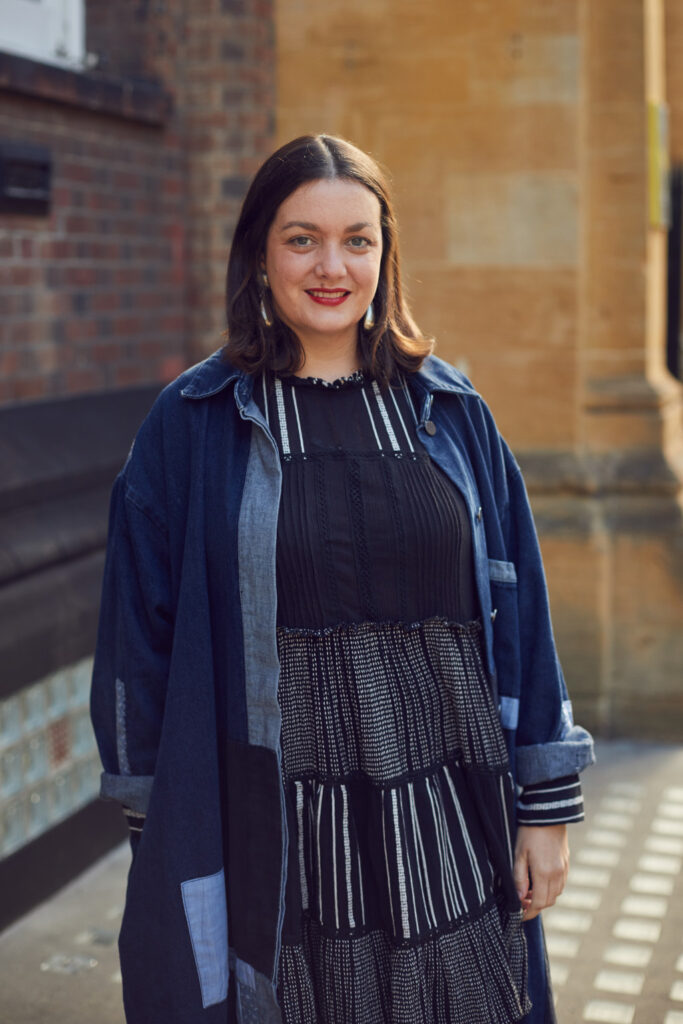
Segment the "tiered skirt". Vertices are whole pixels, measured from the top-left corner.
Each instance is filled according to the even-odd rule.
[[[368,622],[318,630],[278,629],[281,669],[279,697],[282,714],[282,763],[288,806],[290,844],[286,909],[277,985],[284,1024],[500,1024],[520,1020],[529,1009],[526,987],[526,954],[518,899],[513,885],[511,822],[515,801],[505,745],[491,697],[482,655],[482,630],[478,621],[462,626],[436,617],[414,624]]]

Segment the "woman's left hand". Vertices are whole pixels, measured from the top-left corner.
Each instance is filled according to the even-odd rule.
[[[565,886],[569,865],[569,850],[566,824],[543,826],[519,826],[516,841],[514,872],[515,883],[526,921],[533,919],[544,909],[553,905]]]

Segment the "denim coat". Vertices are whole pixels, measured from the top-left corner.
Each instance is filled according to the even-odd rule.
[[[108,543],[92,691],[92,716],[103,765],[101,793],[132,811],[134,853],[119,943],[128,1024],[226,1024],[228,984],[234,985],[238,1020],[244,1024],[276,1024],[281,1021],[275,987],[283,917],[288,839],[280,761],[275,555],[281,472],[278,449],[252,396],[253,377],[230,367],[219,350],[164,389],[141,427],[112,491]],[[470,512],[477,589],[484,626],[487,665],[517,784],[531,784],[575,773],[592,761],[592,741],[586,731],[575,725],[553,639],[544,574],[534,525],[520,472],[485,403],[462,374],[433,356],[408,381],[419,415],[418,434],[428,453],[460,489]],[[532,1024],[554,1020],[540,919],[527,923]]]

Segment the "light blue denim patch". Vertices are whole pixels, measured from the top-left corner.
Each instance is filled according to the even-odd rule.
[[[496,582],[503,583],[516,584],[517,580],[516,568],[513,562],[490,559],[488,560],[489,570],[489,579]]]
[[[214,874],[189,880],[181,883],[182,898],[199,979],[203,1008],[222,1002],[227,998],[229,971],[227,913],[224,869]]]
[[[510,730],[516,730],[518,724],[519,712],[519,699],[505,696],[500,696],[499,711],[501,724],[503,728]]]

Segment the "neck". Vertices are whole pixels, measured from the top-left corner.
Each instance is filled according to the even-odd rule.
[[[304,362],[296,375],[304,377],[311,376],[330,381],[353,374],[360,366],[357,336],[355,332],[352,338],[334,339],[327,338],[313,340],[309,339],[301,339],[304,352]]]

